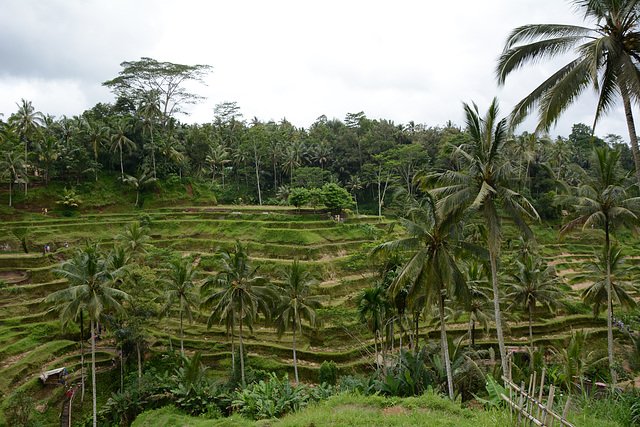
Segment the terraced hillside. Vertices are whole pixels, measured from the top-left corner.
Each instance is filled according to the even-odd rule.
[[[42,371],[64,366],[76,375],[80,366],[80,334],[78,325],[71,325],[63,332],[60,321],[41,303],[47,295],[68,285],[51,271],[74,249],[88,239],[101,241],[107,247],[114,244],[114,239],[130,222],[139,221],[149,226],[154,247],[145,262],[155,276],[161,276],[167,258],[187,258],[200,269],[199,277],[203,278],[217,270],[215,251],[220,247],[230,246],[238,239],[246,243],[253,262],[260,267],[260,272],[276,280],[278,267],[286,265],[298,258],[321,280],[317,292],[324,297],[324,307],[320,312],[325,324],[318,330],[304,329],[303,337],[296,341],[300,375],[305,381],[316,381],[319,365],[326,360],[334,360],[344,374],[366,371],[371,365],[373,338],[362,333],[364,328],[349,328],[344,325],[354,325],[354,296],[374,278],[371,264],[366,255],[369,248],[386,233],[389,221],[376,217],[360,217],[337,222],[308,210],[298,211],[275,207],[220,207],[168,208],[122,214],[92,214],[69,218],[31,214],[19,221],[6,221],[0,227],[0,390],[3,396],[21,387],[33,392],[44,409],[58,410],[64,390],[45,389],[36,378]],[[579,292],[587,284],[580,276],[584,260],[591,258],[601,236],[596,229],[571,236],[564,242],[557,242],[555,231],[546,226],[536,226],[541,253],[549,263],[554,265],[562,279],[566,308],[558,313],[538,312],[534,328],[535,344],[547,344],[567,337],[572,329],[589,328],[596,339],[607,337],[604,319],[594,319],[579,301]],[[245,339],[250,365],[256,368],[283,373],[292,371],[291,333],[279,338],[272,326],[258,322]],[[202,350],[204,361],[220,374],[226,374],[230,366],[231,340],[222,326],[206,327],[206,312],[190,323],[185,323],[185,347],[188,352]],[[169,345],[165,319],[151,319],[145,326],[152,353],[163,350]],[[99,365],[108,370],[118,353],[108,334],[98,345],[97,359]],[[524,321],[513,324],[507,337],[509,345],[518,346],[528,343],[528,324]],[[512,262],[518,249],[516,234],[507,237],[504,261],[506,265]],[[453,337],[459,337],[467,333],[466,319],[462,317],[448,329]],[[173,345],[179,341],[179,322],[177,313],[171,313],[170,327]],[[496,346],[493,332],[477,337],[479,346]],[[436,339],[439,333],[435,327],[422,327],[421,337]],[[637,261],[638,249],[626,244],[631,263]],[[150,285],[146,292],[149,301],[157,295],[156,286]],[[43,254],[44,245],[51,246],[51,253]],[[629,236],[623,236],[626,242],[634,242]]]

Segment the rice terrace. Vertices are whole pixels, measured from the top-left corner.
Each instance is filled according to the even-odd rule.
[[[180,122],[180,113],[205,100],[196,90],[212,72],[212,66],[161,62],[148,57],[122,62],[117,77],[101,82],[115,97],[71,117],[47,115],[26,98],[15,103],[16,110],[0,112],[0,426],[516,426],[640,426],[640,154],[632,115],[640,98],[639,37],[640,3],[633,1],[573,1],[586,26],[533,24],[513,29],[498,57],[493,76],[502,87],[519,68],[568,53],[576,56],[504,114],[497,99],[460,103],[465,123],[440,125],[369,118],[363,111],[332,119],[322,114],[306,128],[283,120],[245,119],[237,102],[219,102],[205,124]],[[599,96],[592,126],[576,122],[567,136],[548,134],[587,87]],[[623,106],[627,135],[598,135],[598,122],[617,103]]]

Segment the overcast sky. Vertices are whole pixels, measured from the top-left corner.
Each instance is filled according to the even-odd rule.
[[[498,96],[503,114],[564,62],[542,64],[514,73],[503,87],[498,88],[494,75],[495,64],[510,31],[517,26],[534,23],[583,23],[569,1],[550,0],[360,1],[297,1],[95,0],[0,0],[0,111],[5,119],[16,110],[21,98],[32,101],[35,109],[57,117],[78,115],[100,102],[114,102],[114,95],[100,84],[119,75],[121,61],[133,61],[145,57],[176,63],[212,65],[214,71],[206,78],[207,86],[194,86],[192,90],[208,98],[190,110],[191,115],[178,117],[183,121],[202,123],[212,121],[214,105],[227,101],[237,102],[245,119],[278,120],[286,118],[297,126],[307,127],[321,115],[342,120],[346,114],[362,111],[371,119],[388,119],[403,125],[411,120],[431,126],[444,125],[448,120],[463,125],[462,102],[476,102],[483,114],[494,96]],[[565,114],[551,135],[569,135],[573,123],[592,124],[596,99],[589,94]],[[596,130],[596,135],[619,134],[628,139],[621,107],[603,119]],[[518,130],[533,130],[530,121]]]

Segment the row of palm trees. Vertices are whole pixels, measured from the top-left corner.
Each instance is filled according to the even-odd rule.
[[[200,271],[185,259],[171,260],[158,282],[165,287],[163,294],[154,299],[163,303],[158,314],[169,322],[169,315],[177,310],[180,321],[180,354],[184,358],[184,319],[191,321],[202,312],[209,313],[208,326],[213,326],[216,322],[224,323],[232,338],[232,352],[233,368],[235,373],[235,349],[234,340],[236,323],[238,327],[240,366],[242,384],[246,386],[243,341],[243,326],[250,328],[260,312],[267,319],[273,319],[279,335],[289,330],[293,331],[293,354],[296,383],[299,384],[296,351],[296,333],[300,332],[303,320],[316,325],[316,310],[320,305],[320,298],[312,294],[316,280],[296,259],[289,267],[280,270],[281,284],[272,284],[253,267],[244,246],[238,241],[232,249],[223,249],[219,251],[222,267],[218,273],[204,280],[199,280]],[[117,314],[135,323],[134,306],[138,303],[131,295],[119,289],[119,284],[127,280],[129,265],[142,261],[150,245],[149,229],[135,222],[116,238],[116,246],[108,253],[98,244],[88,244],[74,252],[70,258],[55,269],[55,273],[69,282],[69,287],[50,294],[46,300],[60,316],[64,326],[71,321],[82,321],[84,314],[88,315],[90,323],[91,359],[94,426],[96,423],[96,381],[95,350],[96,326],[108,314]],[[139,379],[142,373],[140,356],[143,337],[140,333],[135,339],[138,352]],[[82,388],[84,398],[84,337],[81,342],[82,350]],[[170,347],[172,334],[167,323]]]

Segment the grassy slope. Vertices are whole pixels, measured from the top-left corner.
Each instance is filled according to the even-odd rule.
[[[507,427],[513,425],[510,421],[509,412],[502,410],[478,410],[464,409],[442,397],[432,394],[426,394],[420,397],[406,398],[387,398],[380,396],[367,397],[351,395],[339,395],[278,420],[266,420],[255,422],[236,416],[220,420],[209,420],[187,416],[174,408],[168,407],[143,413],[135,421],[131,427],[148,427],[161,425],[167,427],[189,426],[198,427],[231,426],[268,426],[272,427],[305,426],[325,427],[341,426],[384,427],[388,426],[481,427]],[[568,420],[582,427],[614,427],[614,423],[570,413]]]

